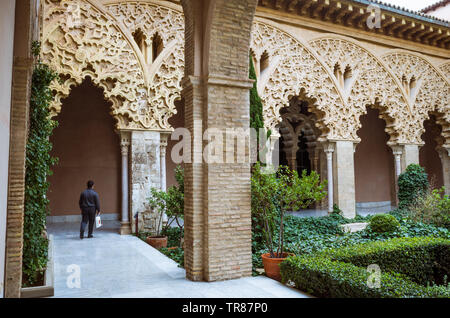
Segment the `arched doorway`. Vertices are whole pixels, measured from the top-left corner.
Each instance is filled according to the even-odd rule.
[[[394,204],[395,200],[395,182],[394,157],[391,148],[386,144],[390,137],[385,131],[386,123],[384,120],[379,118],[379,111],[369,107],[367,113],[359,118],[363,127],[356,132],[362,141],[356,146],[354,157],[355,173],[355,194],[357,213],[361,214],[383,212],[388,212]]]
[[[54,173],[50,178],[50,190],[48,194],[50,202],[50,220],[55,222],[64,221],[78,221],[80,213],[78,203],[80,192],[86,188],[86,181],[92,179],[95,183],[95,190],[99,193],[102,213],[104,219],[118,219],[121,208],[121,178],[120,174],[121,164],[119,137],[114,131],[114,119],[109,113],[110,105],[104,98],[102,90],[94,85],[89,78],[80,85],[72,89],[70,96],[63,101],[61,113],[57,116],[58,125],[51,138],[53,145],[52,155],[59,158],[58,164],[52,168]]]
[[[429,181],[432,188],[440,188],[444,185],[443,174],[443,170],[442,163],[437,150],[438,146],[442,143],[438,140],[442,138],[441,134],[442,130],[441,126],[437,124],[435,115],[431,115],[429,120],[424,121],[425,132],[422,136],[422,140],[425,142],[424,146],[420,148],[419,155],[419,164],[424,167],[426,172],[427,172]]]
[[[318,131],[314,124],[316,118],[314,114],[308,111],[308,106],[310,102],[298,97],[291,98],[289,106],[281,109],[280,113],[282,120],[279,125],[280,139],[280,152],[279,163],[290,167],[290,169],[295,170],[301,175],[304,169],[309,173],[313,170],[318,170],[317,164],[318,158],[318,146],[317,141]]]

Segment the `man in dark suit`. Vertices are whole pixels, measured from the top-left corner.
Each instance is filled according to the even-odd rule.
[[[79,206],[82,212],[82,220],[80,230],[80,239],[84,239],[84,234],[87,223],[89,223],[88,238],[92,238],[94,236],[92,235],[95,221],[96,214],[100,214],[100,208],[99,197],[97,193],[93,190],[94,186],[94,182],[90,180],[87,183],[87,189],[82,192],[80,196],[79,202]]]

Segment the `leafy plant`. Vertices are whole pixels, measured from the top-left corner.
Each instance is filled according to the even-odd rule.
[[[444,227],[450,230],[450,198],[448,195],[444,195],[446,189],[444,188],[431,190],[429,189],[423,194],[417,198],[414,204],[410,205],[408,217],[414,221],[426,223],[435,225],[440,227]]]
[[[410,164],[406,169],[398,178],[398,190],[399,208],[402,209],[407,208],[411,205],[415,203],[417,198],[424,194],[429,186],[428,176],[423,167],[419,165],[415,164]]]
[[[51,168],[58,160],[50,156],[52,145],[49,138],[58,123],[50,119],[49,103],[53,100],[53,96],[50,85],[53,80],[58,79],[58,75],[38,59],[33,71],[31,89],[28,138],[26,148],[25,200],[24,205],[24,221],[22,269],[23,273],[23,286],[34,286],[45,270],[48,259],[48,240],[45,234],[46,217],[49,211],[49,201],[46,196],[49,186],[47,179],[52,173]],[[40,45],[37,41],[32,44],[32,51],[37,58],[39,54]]]
[[[399,221],[393,216],[389,214],[380,214],[373,216],[370,221],[369,225],[372,230],[379,233],[392,232],[396,230],[400,225]]]
[[[184,217],[184,170],[178,165],[175,170],[175,178],[178,184],[168,188],[167,192],[159,190],[155,188],[151,188],[151,196],[149,200],[151,207],[158,210],[159,216],[156,232],[156,236],[160,236],[162,231],[167,230],[175,221],[179,229],[182,236],[184,224],[180,222]],[[168,221],[166,225],[162,227],[162,223],[164,212],[168,218]],[[182,243],[182,238],[180,235],[180,247]]]
[[[270,257],[281,257],[284,253],[284,217],[286,211],[293,211],[310,206],[313,202],[321,200],[326,194],[324,190],[326,183],[320,182],[320,178],[318,174],[313,172],[309,175],[304,170],[301,179],[296,171],[291,171],[288,167],[280,166],[277,174],[269,174],[261,172],[261,165],[258,163],[254,166],[251,180],[252,190],[252,214],[255,220],[255,223],[261,227]],[[276,251],[274,245],[275,240],[274,238],[275,228],[277,224],[278,237]]]

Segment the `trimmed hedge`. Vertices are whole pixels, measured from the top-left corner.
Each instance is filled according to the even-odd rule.
[[[450,254],[450,240],[426,237],[400,238],[382,242],[373,242],[337,249],[328,249],[309,256],[297,256],[289,258],[280,265],[283,282],[291,281],[300,289],[319,297],[354,297],[361,298],[384,297],[450,297],[450,289],[445,286],[425,286],[438,278],[443,280],[444,275],[448,274]],[[378,264],[381,269],[381,288],[369,288],[367,283],[370,273],[366,270],[369,264]],[[436,283],[444,283],[442,280]]]

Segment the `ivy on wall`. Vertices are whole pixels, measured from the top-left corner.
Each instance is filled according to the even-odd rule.
[[[48,241],[45,231],[46,219],[49,209],[49,201],[46,196],[49,186],[48,177],[52,174],[51,167],[57,163],[57,159],[50,156],[52,145],[49,138],[58,123],[50,119],[49,105],[53,98],[50,83],[59,76],[38,59],[33,71],[31,89],[28,138],[26,148],[25,204],[24,211],[23,256],[23,263],[22,267],[23,275],[22,285],[26,287],[39,284],[47,264],[48,256]],[[40,46],[39,42],[34,42],[32,48],[35,57],[39,57]]]
[[[257,89],[257,79],[253,61],[252,57],[250,55],[249,74],[249,78],[254,80],[253,86],[250,91],[250,127],[256,129],[257,133],[259,132],[259,128],[264,128],[263,117],[263,109],[262,102],[258,94]]]

